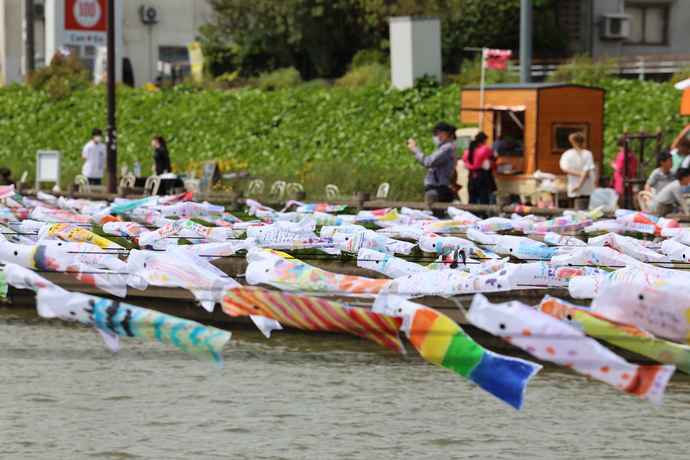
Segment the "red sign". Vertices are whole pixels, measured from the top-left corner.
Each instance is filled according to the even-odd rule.
[[[65,0],[65,31],[77,31],[106,32],[106,0]]]

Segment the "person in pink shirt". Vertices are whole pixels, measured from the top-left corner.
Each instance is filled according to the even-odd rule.
[[[467,149],[463,153],[462,159],[469,172],[468,184],[469,200],[469,204],[491,204],[492,200],[492,194],[496,189],[496,185],[493,176],[492,171],[494,159],[492,150],[486,144],[487,137],[483,132],[479,132],[474,138]]]
[[[626,173],[624,175],[625,159],[625,148],[624,150],[625,139],[621,137],[618,141],[618,144],[621,149],[617,155],[615,161],[609,163],[614,170],[614,189],[616,193],[622,196],[624,190],[623,186],[624,176],[630,178],[635,178],[637,171],[638,161],[634,152],[630,151],[628,153],[628,168]],[[631,185],[628,185],[628,191],[632,196],[632,189]],[[623,206],[627,206],[627,204],[620,203]]]

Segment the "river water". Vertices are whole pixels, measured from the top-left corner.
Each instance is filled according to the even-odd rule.
[[[690,376],[677,373],[669,385],[663,406],[658,407],[568,371],[551,367],[539,372],[528,388],[524,410],[518,412],[455,375],[422,360],[412,348],[405,357],[365,341],[336,336],[277,333],[268,341],[256,331],[237,331],[226,348],[224,371],[213,371],[175,348],[158,343],[122,339],[122,349],[117,355],[106,349],[96,331],[73,324],[37,319],[32,312],[0,310],[0,458],[103,459],[267,459],[340,458],[403,459],[487,458],[506,459],[541,458],[547,459],[628,458],[686,459],[690,457]]]

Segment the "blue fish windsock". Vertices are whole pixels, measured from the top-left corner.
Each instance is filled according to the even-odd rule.
[[[112,300],[80,293],[40,289],[37,294],[37,305],[40,310],[52,309],[56,316],[79,322],[120,337],[154,340],[175,346],[192,355],[205,364],[220,370],[223,363],[222,348],[230,339],[232,333],[209,326],[144,308]]]

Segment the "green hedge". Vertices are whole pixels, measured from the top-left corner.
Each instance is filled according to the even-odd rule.
[[[119,163],[130,165],[138,158],[145,173],[152,163],[151,136],[161,135],[168,139],[172,160],[179,170],[185,170],[190,162],[224,158],[227,169],[244,164],[253,175],[289,181],[302,181],[308,191],[322,192],[324,183],[335,183],[345,195],[361,190],[374,191],[381,181],[390,181],[394,198],[421,198],[424,169],[414,161],[405,144],[408,137],[416,138],[424,151],[431,152],[433,147],[428,129],[439,120],[458,121],[460,91],[457,85],[436,88],[423,85],[401,92],[383,85],[371,88],[329,89],[293,88],[270,92],[247,88],[236,91],[206,91],[180,86],[170,90],[154,91],[119,89],[117,119],[119,139]],[[37,149],[56,149],[62,151],[65,184],[79,171],[81,146],[89,139],[92,127],[105,128],[105,91],[103,87],[77,92],[59,102],[51,102],[44,92],[15,85],[0,88],[0,166],[7,165],[13,169],[15,179],[25,170],[33,171]],[[610,80],[600,84],[606,91],[605,157],[610,161],[617,153],[616,140],[626,125],[633,131],[644,125],[651,133],[657,125],[663,127],[668,143],[689,120],[678,115],[681,93],[668,84],[627,80]]]
[[[357,189],[372,190],[383,180],[389,180],[399,192],[410,187],[417,196],[425,170],[414,161],[406,145],[407,138],[414,136],[427,151],[432,151],[431,135],[426,131],[440,120],[457,121],[459,110],[459,90],[457,86],[438,88],[422,87],[401,91],[382,86],[347,90],[298,88],[269,92],[246,88],[236,91],[201,91],[183,85],[170,90],[148,92],[144,90],[120,89],[117,94],[118,162],[131,166],[135,158],[142,162],[142,171],[148,171],[152,162],[151,136],[162,135],[167,139],[172,161],[181,170],[185,170],[189,160],[230,159],[236,164],[245,162],[251,174],[305,182],[307,188],[316,183],[331,182],[339,185],[342,193],[354,193]],[[105,128],[106,100],[104,88],[78,92],[59,102],[50,102],[45,93],[18,86],[0,87],[0,162],[15,168],[15,178],[24,169],[32,170],[37,149],[56,149],[62,151],[66,181],[79,171],[81,146],[88,141],[93,127]]]

